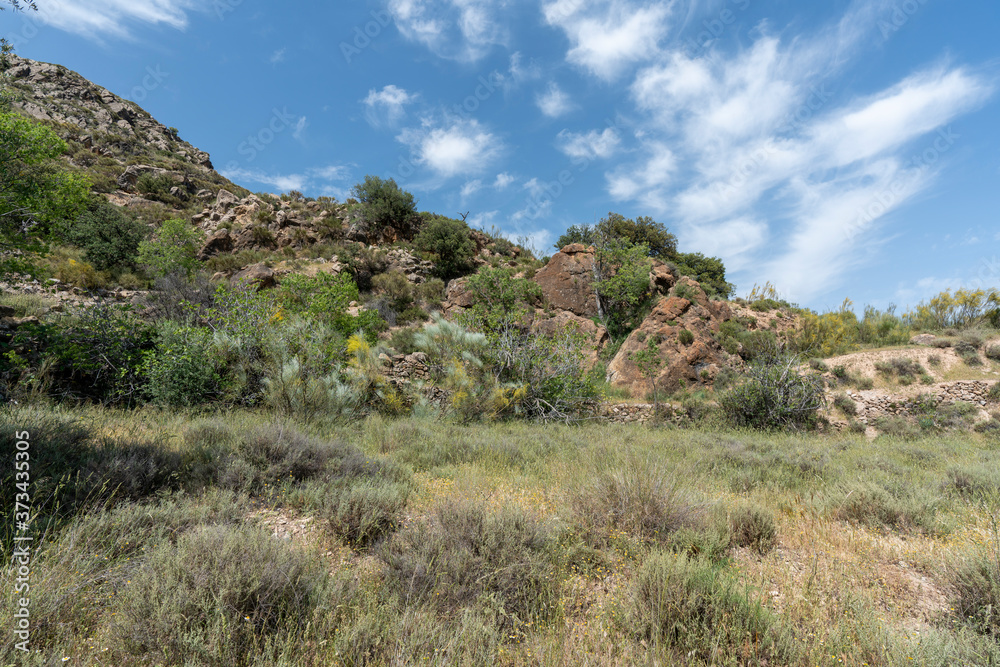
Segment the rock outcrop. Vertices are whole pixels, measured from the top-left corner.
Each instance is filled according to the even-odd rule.
[[[639,327],[629,335],[608,367],[607,380],[612,386],[630,389],[634,395],[641,396],[650,392],[650,383],[633,359],[634,354],[647,348],[651,339],[663,360],[655,379],[656,390],[670,392],[698,385],[710,385],[721,368],[733,363],[733,359],[723,350],[713,336],[724,321],[732,317],[727,302],[709,300],[697,282],[683,276],[676,284],[684,286],[684,293],[691,298],[671,296],[661,299]],[[685,330],[691,333],[690,339],[686,338]]]
[[[580,244],[571,244],[552,256],[546,266],[536,272],[534,279],[541,289],[544,299],[553,308],[570,312],[576,315],[589,318],[599,315],[599,306],[594,284],[595,258],[593,247],[587,248]]]

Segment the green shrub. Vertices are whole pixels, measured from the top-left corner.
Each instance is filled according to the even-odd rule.
[[[95,198],[88,207],[63,234],[66,240],[85,251],[87,261],[94,265],[98,270],[119,270],[136,268],[136,257],[139,245],[148,235],[149,230],[146,226],[124,213],[122,209],[109,203],[102,198]]]
[[[472,239],[467,225],[461,221],[440,217],[429,221],[414,239],[414,246],[420,250],[433,256],[435,265],[434,272],[436,276],[445,280],[468,272],[472,267],[472,259],[476,250],[476,244]]]
[[[365,310],[355,316],[347,313],[350,302],[360,300],[359,288],[347,273],[341,273],[335,276],[325,272],[320,272],[311,277],[300,274],[289,275],[282,282],[278,290],[278,300],[287,313],[306,315],[329,326],[346,339],[359,331],[363,331],[368,340],[374,341],[378,332],[384,329],[385,325],[376,312]]]
[[[143,241],[138,247],[138,262],[147,267],[154,276],[163,276],[177,272],[190,276],[198,264],[197,256],[204,234],[188,222],[180,219],[171,219],[164,222],[151,239]]]
[[[122,652],[140,659],[165,659],[170,664],[250,665],[271,640],[303,633],[326,577],[318,566],[312,564],[306,554],[294,551],[257,527],[202,526],[180,536],[175,543],[167,542],[153,550],[122,593],[117,621],[112,629]]]
[[[353,197],[359,202],[354,209],[366,233],[373,237],[372,242],[391,236],[391,230],[399,231],[404,238],[411,239],[421,221],[416,212],[416,202],[412,194],[401,189],[393,179],[384,180],[376,176],[366,175],[363,182],[355,185],[352,190]]]
[[[395,531],[401,522],[411,488],[409,483],[395,483],[369,478],[346,486],[340,485],[330,490],[321,515],[328,519],[332,531],[351,545],[357,547],[367,547]]]
[[[996,361],[1000,362],[1000,345],[990,345],[985,348],[983,353],[986,357],[992,361]]]
[[[797,363],[794,357],[779,358],[753,362],[742,380],[720,398],[720,406],[729,422],[739,428],[767,429],[813,427],[816,422],[816,413],[822,407],[824,399],[823,387],[818,377],[799,374],[795,369]]]
[[[829,367],[827,365],[823,360],[814,358],[809,360],[809,365],[811,369],[821,372],[825,372],[829,371]]]
[[[917,361],[906,358],[894,358],[886,362],[877,362],[875,365],[876,370],[885,375],[911,379],[927,372]]]
[[[678,335],[678,340],[681,344],[686,345],[691,345],[694,341],[694,334],[690,330],[686,329],[682,329]]]
[[[994,382],[990,387],[987,393],[987,399],[994,401],[1000,401],[1000,382]]]
[[[688,276],[697,282],[708,296],[724,299],[730,298],[735,290],[735,285],[726,281],[726,271],[721,259],[714,257],[707,257],[700,253],[677,253],[674,260],[679,276]]]
[[[220,377],[216,371],[211,352],[211,334],[207,329],[186,327],[170,321],[161,324],[158,328],[155,350],[146,353],[142,371],[147,379],[147,392],[155,403],[171,406],[192,406],[201,404],[219,392]]]
[[[445,295],[445,285],[444,281],[438,278],[432,278],[417,286],[417,294],[419,298],[427,303],[431,308],[439,306]]]
[[[919,529],[932,533],[940,532],[941,527],[936,518],[934,499],[924,499],[905,491],[891,492],[879,484],[860,482],[852,485],[844,490],[843,499],[834,512],[836,518],[879,529],[891,529],[896,530]]]
[[[552,619],[558,611],[559,589],[553,554],[555,542],[545,527],[519,510],[506,509],[497,514],[487,513],[480,504],[464,502],[441,504],[434,508],[425,522],[416,523],[395,535],[378,551],[388,565],[387,584],[410,604],[432,605],[450,617],[470,608],[485,608],[496,613],[496,623],[510,633],[521,633],[530,626]]]
[[[412,304],[414,299],[413,288],[402,271],[396,270],[374,276],[372,283],[374,291],[383,293],[390,303],[393,309],[400,311],[404,310]]]
[[[627,628],[640,638],[670,650],[677,660],[689,664],[794,664],[796,656],[789,635],[748,591],[743,591],[717,567],[704,560],[654,552],[636,573],[628,605]]]

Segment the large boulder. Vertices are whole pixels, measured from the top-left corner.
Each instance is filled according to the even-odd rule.
[[[682,278],[677,282],[686,286],[683,292],[688,298],[672,296],[661,299],[639,327],[629,335],[607,368],[607,380],[612,386],[628,388],[637,396],[648,394],[651,383],[632,359],[634,354],[647,348],[650,340],[654,341],[663,362],[654,380],[658,390],[670,392],[698,385],[709,385],[722,367],[730,364],[732,359],[721,347],[713,336],[724,321],[732,317],[727,302],[710,301],[697,283],[689,278]],[[682,341],[681,332],[685,330],[690,331],[693,339],[687,342]]]
[[[599,305],[594,286],[595,259],[593,247],[587,248],[580,244],[571,244],[552,256],[546,266],[538,270],[534,277],[535,282],[540,286],[544,299],[555,309],[569,311],[576,315],[589,318],[599,315]]]
[[[275,286],[277,281],[275,272],[262,263],[258,263],[243,269],[233,276],[233,282],[244,282],[256,285],[258,291],[270,288]]]
[[[230,252],[233,247],[233,239],[228,229],[224,228],[220,228],[209,237],[198,254],[198,259],[204,261],[222,252]]]

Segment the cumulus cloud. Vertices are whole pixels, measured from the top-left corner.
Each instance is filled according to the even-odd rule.
[[[380,90],[370,89],[368,95],[362,102],[365,107],[365,118],[372,127],[395,126],[406,114],[405,107],[417,100],[417,95],[409,93],[404,89],[391,84],[385,86]]]
[[[504,172],[497,175],[493,185],[494,189],[500,191],[504,190],[515,181],[515,177],[506,172]]]
[[[614,154],[619,146],[620,140],[618,132],[612,128],[607,128],[601,132],[593,130],[585,134],[574,133],[567,130],[560,131],[557,138],[557,146],[564,154],[571,158],[592,160],[598,158],[607,158]]]
[[[500,157],[504,148],[502,140],[487,130],[475,119],[452,119],[445,124],[436,126],[427,120],[421,128],[406,128],[397,136],[398,140],[411,148],[417,163],[431,168],[438,177],[444,178],[481,173]]]
[[[665,2],[642,3],[625,0],[556,0],[543,4],[543,14],[548,24],[563,30],[571,44],[566,60],[586,69],[602,79],[611,80],[617,77],[630,65],[651,59],[659,52],[658,44],[666,32],[668,18],[670,14],[670,4]]]

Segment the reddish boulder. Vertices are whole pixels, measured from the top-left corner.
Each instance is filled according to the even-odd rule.
[[[586,248],[581,244],[570,244],[551,257],[546,266],[538,270],[533,279],[540,286],[542,293],[549,305],[556,309],[569,311],[581,317],[593,317],[599,315],[599,306],[594,286],[595,259],[593,248]]]

